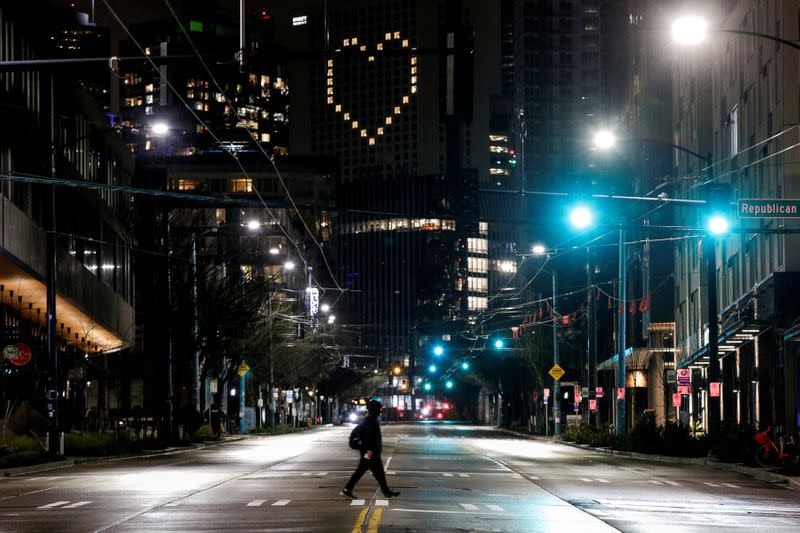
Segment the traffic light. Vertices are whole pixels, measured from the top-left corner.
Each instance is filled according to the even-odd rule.
[[[715,182],[707,185],[706,192],[706,205],[704,213],[704,220],[706,229],[713,235],[718,236],[724,235],[729,232],[731,217],[731,208],[730,210],[732,192],[730,183],[719,183]]]
[[[438,345],[436,345],[433,349],[433,351],[434,355],[439,356],[440,356],[443,354],[444,350],[442,346]]]
[[[426,391],[430,391],[432,387],[430,382],[426,382],[423,386],[423,389]]]
[[[448,380],[445,384],[446,388],[448,389],[452,389],[454,385],[453,381],[452,380]]]
[[[594,218],[594,214],[588,206],[580,204],[572,208],[569,215],[569,220],[571,224],[575,229],[582,230],[588,229],[593,224]]]
[[[408,390],[408,382],[406,379],[402,379],[400,383],[399,389],[404,392]]]
[[[429,372],[431,373],[435,373],[437,370],[437,369],[436,365],[432,364],[428,367]]]
[[[466,361],[464,361],[463,363],[462,361],[461,368],[464,370],[469,370],[470,366],[470,364]]]
[[[493,344],[495,349],[502,349],[504,346],[504,341],[501,339],[496,339]]]
[[[396,365],[393,369],[393,371],[394,375],[398,376],[401,374],[402,370],[402,368],[398,365]]]

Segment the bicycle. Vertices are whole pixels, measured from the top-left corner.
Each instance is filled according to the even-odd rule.
[[[795,444],[792,436],[785,436],[779,437],[778,442],[780,446],[776,445],[770,435],[772,427],[768,426],[766,430],[756,434],[754,439],[759,446],[755,453],[756,462],[762,467],[773,466],[779,462],[788,459],[791,455],[787,452],[792,450]]]

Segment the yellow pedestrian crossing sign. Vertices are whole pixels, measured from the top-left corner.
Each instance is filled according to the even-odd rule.
[[[249,365],[245,362],[242,362],[238,368],[238,373],[240,376],[244,376],[250,369]]]
[[[565,370],[557,364],[555,364],[549,371],[548,373],[557,381],[565,374]]]

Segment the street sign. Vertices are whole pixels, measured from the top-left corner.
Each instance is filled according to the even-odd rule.
[[[676,370],[677,384],[681,386],[691,385],[691,370],[688,368],[682,368]]]
[[[574,412],[577,413],[579,412],[580,405],[581,404],[576,402],[575,404],[574,402]]]
[[[565,373],[564,369],[557,364],[555,364],[548,372],[557,382]]]
[[[618,400],[624,400],[625,398],[625,387],[617,387],[617,394]]]
[[[710,397],[720,397],[720,382],[710,382],[709,385],[709,393]]]
[[[677,375],[675,370],[673,369],[669,369],[671,370],[667,370],[667,375],[666,373],[668,383],[672,383],[677,381]]]
[[[800,218],[800,199],[739,199],[737,202],[737,214],[738,218]]]
[[[574,402],[579,404],[582,400],[582,393],[580,385],[576,384],[575,384],[573,389],[574,393]]]
[[[210,387],[210,392],[215,395],[218,391],[218,379],[216,378],[212,378],[209,383]]]
[[[596,387],[596,399],[597,397],[599,399],[604,397],[603,387]]]
[[[690,385],[680,386],[679,384],[678,389],[678,394],[684,395],[688,395],[691,394],[691,387]]]
[[[672,403],[673,407],[680,407],[681,405],[682,399],[682,395],[679,393],[675,393],[677,394],[672,394]]]
[[[590,411],[596,411],[597,407],[597,400],[595,399],[590,399],[589,402],[589,407]]]
[[[582,387],[581,390],[581,395],[584,396],[589,396],[589,391],[588,387]]]
[[[242,362],[239,366],[237,372],[241,378],[242,377],[250,370],[249,364],[248,366],[246,362]]]
[[[545,388],[543,392],[543,396],[545,401],[546,401],[549,399],[550,395],[550,390],[549,388]]]

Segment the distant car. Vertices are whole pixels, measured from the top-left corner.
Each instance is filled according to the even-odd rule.
[[[351,424],[358,424],[362,421],[364,417],[364,413],[354,410],[349,410],[342,413],[340,417],[339,423],[342,424],[350,423]]]

